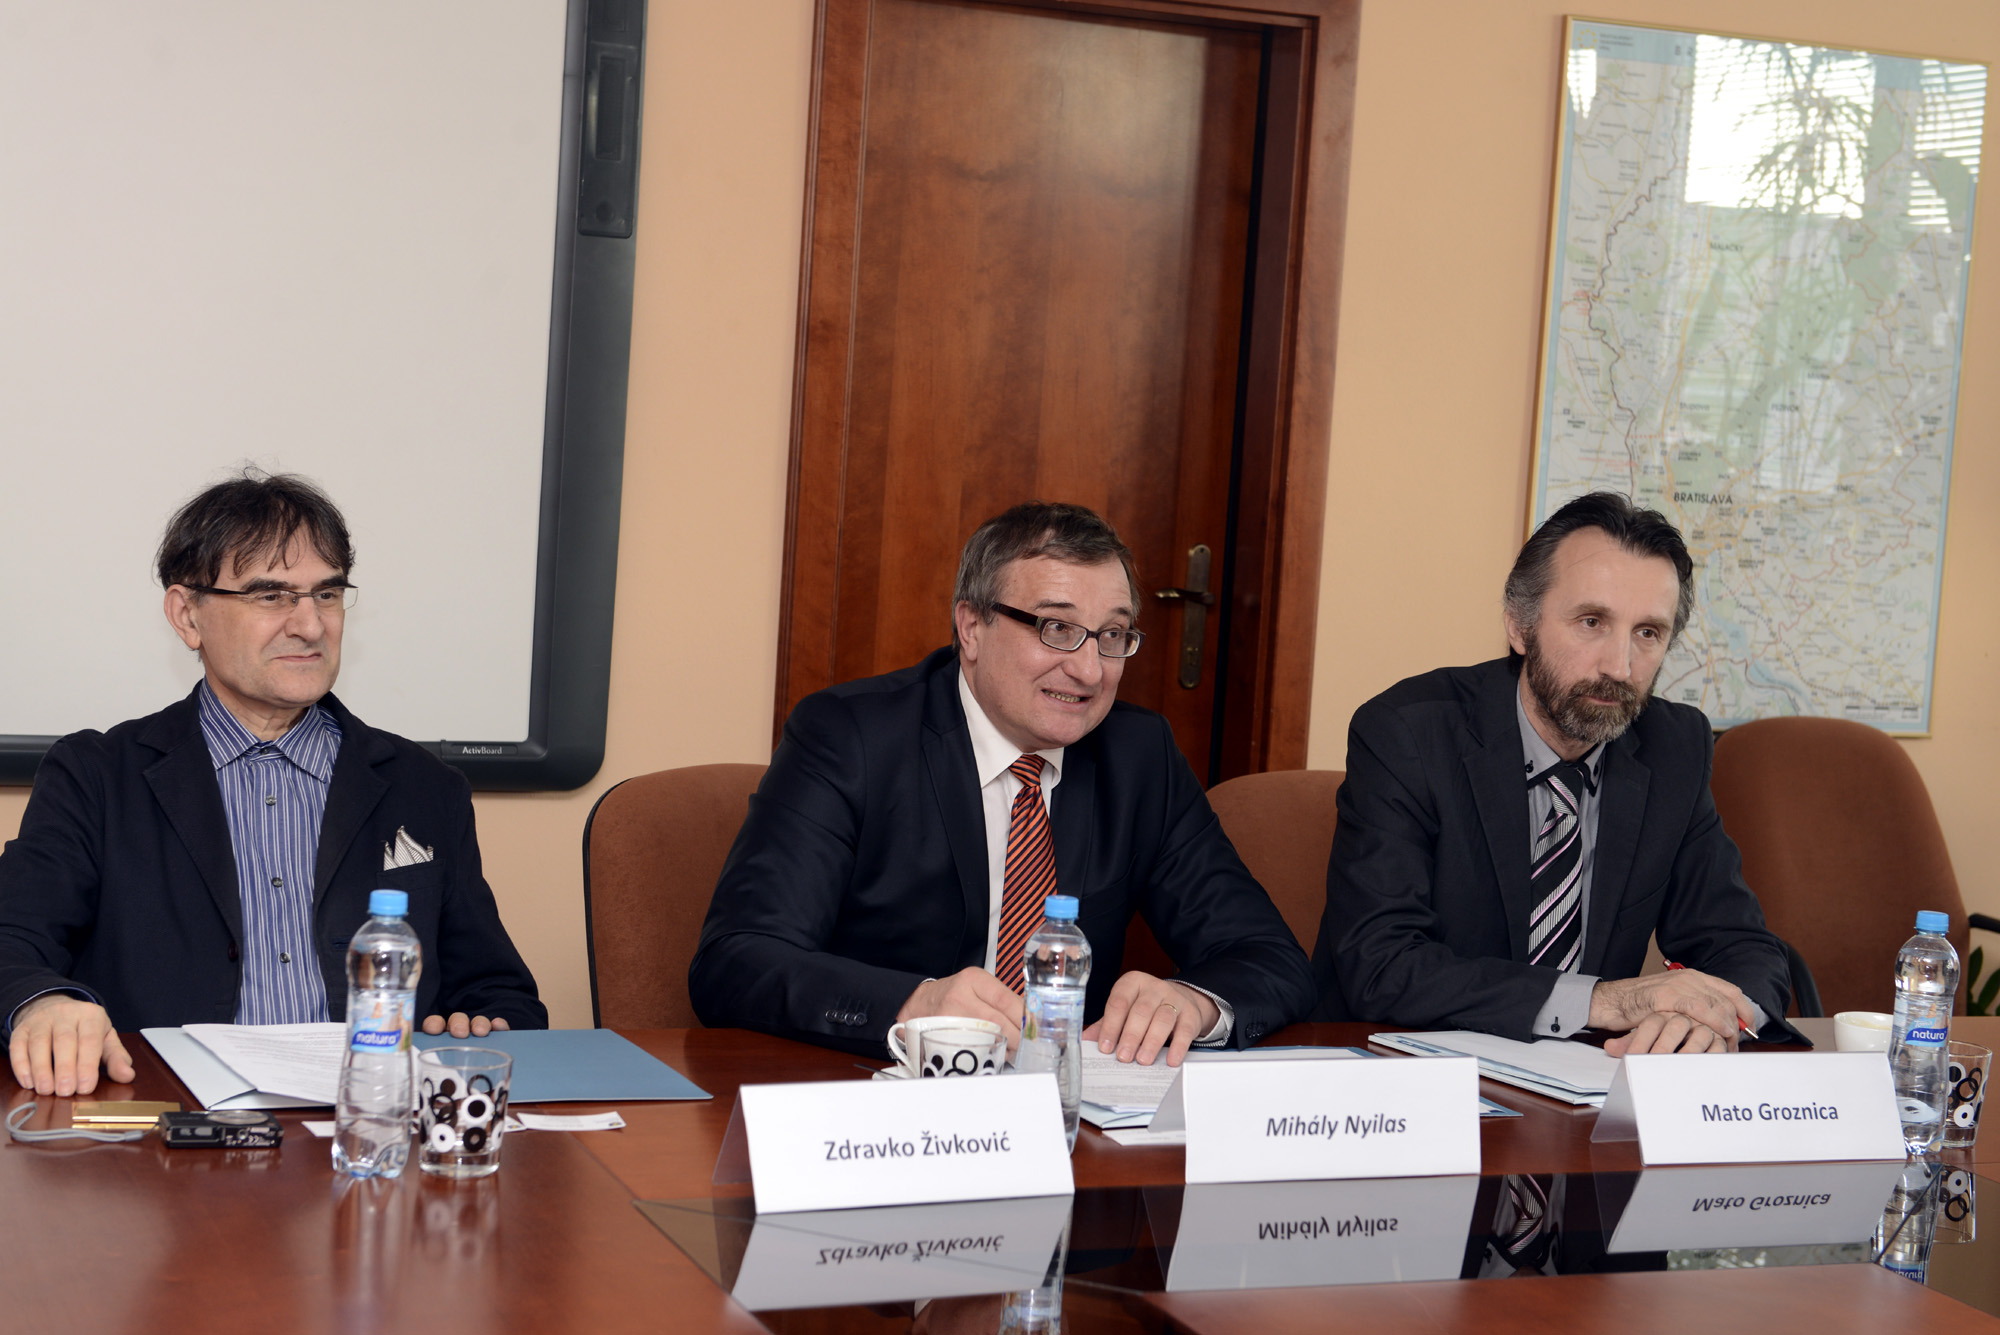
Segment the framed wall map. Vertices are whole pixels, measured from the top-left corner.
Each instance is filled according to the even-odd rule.
[[[1698,612],[1658,678],[1663,697],[1700,706],[1718,727],[1775,714],[1846,717],[1900,733],[1928,732],[1960,356],[1987,77],[1985,65],[1572,18],[1568,21],[1529,524],[1588,489],[1614,489],[1665,512],[1681,529],[1697,564]]]

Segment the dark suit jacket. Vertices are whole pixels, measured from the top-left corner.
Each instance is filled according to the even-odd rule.
[[[945,648],[910,669],[821,691],[796,706],[719,880],[688,979],[694,1009],[706,1025],[746,1027],[877,1056],[902,1002],[925,980],[984,963],[990,894],[986,839],[971,742],[958,694],[956,656]],[[1308,1013],[1313,997],[1309,962],[1268,897],[1238,859],[1160,715],[1116,703],[1100,726],[1065,752],[1061,782],[1051,793],[1051,824],[1060,892],[1080,897],[1079,923],[1094,950],[1085,1014],[1095,1019],[1120,971],[1124,934],[1133,911],[1142,913],[1185,980],[1230,1001],[1235,1013],[1232,1041],[1240,1047]]]
[[[156,714],[98,732],[73,733],[51,747],[39,770],[18,836],[0,852],[0,1025],[23,1000],[49,989],[79,986],[97,997],[119,1030],[233,1020],[237,1009],[243,922],[237,875],[221,794],[193,695]],[[345,945],[365,917],[373,888],[405,889],[423,954],[417,997],[419,1016],[460,1010],[505,1019],[515,1027],[547,1027],[532,976],[504,930],[481,869],[468,784],[465,778],[408,740],[369,728],[329,695],[321,701],[343,730],[322,821],[314,888],[314,928],[332,1019],[345,1019]],[[436,853],[431,862],[383,872],[384,847],[400,827]]]
[[[1347,778],[1337,794],[1338,821],[1328,875],[1328,902],[1314,956],[1323,1019],[1353,1018],[1420,1028],[1470,1028],[1526,1039],[1559,974],[1553,967],[1527,964],[1530,897],[1528,799],[1515,703],[1519,669],[1497,659],[1474,667],[1442,669],[1401,682],[1357,710],[1350,728]],[[1735,983],[1780,1026],[1790,993],[1787,961],[1742,876],[1739,852],[1723,830],[1708,788],[1714,740],[1707,717],[1694,708],[1655,698],[1625,734],[1607,746],[1600,773],[1598,830],[1581,973],[1615,980],[1638,975],[1654,932],[1665,957]]]

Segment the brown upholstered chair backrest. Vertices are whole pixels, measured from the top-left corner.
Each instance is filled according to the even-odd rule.
[[[1252,774],[1225,781],[1209,791],[1208,798],[1228,836],[1254,877],[1262,884],[1309,955],[1314,948],[1325,906],[1327,872],[1336,821],[1335,796],[1346,775],[1338,770],[1296,770]]]
[[[583,846],[586,916],[594,1022],[602,1027],[679,1028],[699,1025],[687,993],[688,970],[721,868],[747,813],[748,801],[767,767],[757,764],[712,764],[661,771],[628,779],[602,794],[585,827]]]
[[[1795,946],[1812,970],[1825,1011],[1891,1009],[1895,952],[1912,933],[1915,911],[1932,908],[1951,914],[1950,937],[1963,957],[1969,940],[1966,914],[1942,833],[1924,783],[1902,746],[1878,729],[1842,719],[1782,718],[1750,722],[1725,731],[1716,744],[1712,788],[1724,827],[1742,852],[1746,880],[1757,896],[1770,928]]]
[[[1228,780],[1209,790],[1208,799],[1229,838],[1253,876],[1263,885],[1308,955],[1313,950],[1325,904],[1326,875],[1335,825],[1335,794],[1344,778],[1344,771],[1295,770],[1251,774]],[[1124,967],[1165,975],[1174,969],[1141,918],[1135,917],[1128,931]]]

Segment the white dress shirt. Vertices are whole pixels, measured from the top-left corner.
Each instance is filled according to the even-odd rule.
[[[1010,768],[1022,753],[999,732],[979,705],[961,669],[958,675],[958,691],[968,727],[980,789],[990,887],[983,968],[995,970],[998,930],[1002,912],[1006,853],[1013,805],[1022,785]],[[1041,784],[1042,798],[1047,811],[1053,790],[1061,782],[1064,747],[1034,751],[1044,762]],[[1233,1007],[1206,989],[1194,988],[1216,1001],[1220,1019],[1196,1041],[1204,1045],[1226,1043],[1233,1028]]]

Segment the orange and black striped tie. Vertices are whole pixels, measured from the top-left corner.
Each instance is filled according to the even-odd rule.
[[[1043,759],[1036,754],[1021,755],[1008,769],[1022,784],[1012,806],[1004,869],[1002,907],[997,936],[995,960],[995,976],[1019,994],[1024,991],[1023,944],[1043,919],[1045,899],[1057,889],[1056,869],[1048,818],[1040,781]]]

